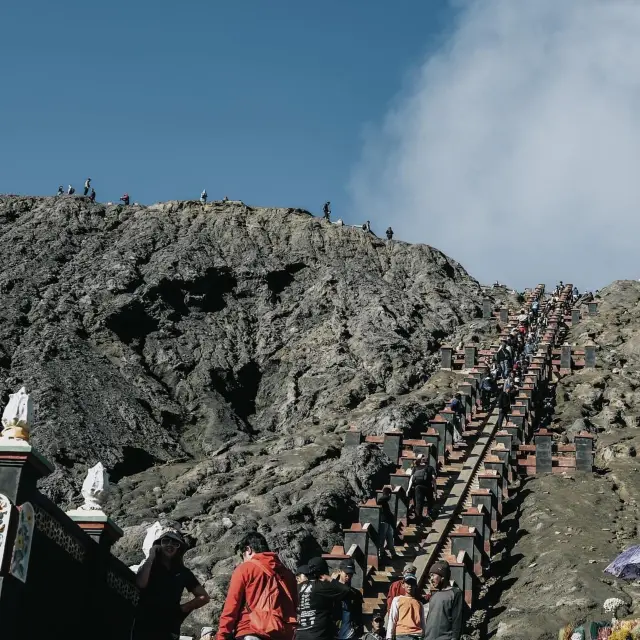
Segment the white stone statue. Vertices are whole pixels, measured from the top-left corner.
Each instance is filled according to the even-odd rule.
[[[160,522],[157,521],[147,529],[145,537],[143,543],[143,551],[146,559],[148,558],[151,548],[156,540],[160,537],[165,527],[162,526]]]
[[[102,464],[99,461],[95,466],[89,469],[86,477],[83,483],[81,492],[84,499],[84,503],[79,510],[84,511],[88,511],[101,510],[109,494],[109,475]]]
[[[144,555],[146,560],[149,556],[150,551],[153,543],[161,537],[162,533],[165,529],[158,520],[154,524],[147,528],[142,547]],[[136,574],[145,561],[137,565],[132,565],[128,567]]]
[[[3,428],[1,438],[29,442],[30,425],[33,421],[33,404],[24,386],[18,392],[10,395],[10,399],[3,412],[1,421]]]

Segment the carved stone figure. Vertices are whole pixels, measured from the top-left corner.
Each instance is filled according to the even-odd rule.
[[[143,552],[146,560],[155,541],[159,539],[165,531],[166,531],[170,528],[164,526],[158,521],[147,528],[144,540],[142,546]],[[137,573],[143,563],[137,565],[133,565],[129,567],[134,573]]]
[[[2,438],[28,442],[29,440],[30,426],[33,420],[33,404],[24,386],[18,392],[10,395],[10,399],[4,410],[2,417]]]
[[[156,540],[160,537],[161,533],[165,528],[161,524],[161,523],[157,521],[147,529],[145,537],[143,543],[143,551],[146,559],[148,557],[150,552],[151,548]]]
[[[89,469],[86,477],[83,483],[81,492],[84,499],[84,503],[80,509],[83,510],[101,510],[105,502],[109,492],[109,475],[102,464],[99,461],[95,466]]]

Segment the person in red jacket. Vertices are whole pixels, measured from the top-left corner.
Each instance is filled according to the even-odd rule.
[[[249,532],[237,546],[236,551],[242,556],[242,562],[233,572],[224,606],[220,618],[217,640],[230,640],[253,637],[265,640],[293,640],[297,617],[297,585],[295,575],[282,564],[277,554],[270,551],[265,538],[259,532]]]

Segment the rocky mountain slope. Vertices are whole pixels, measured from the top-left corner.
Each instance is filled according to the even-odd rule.
[[[102,460],[116,484],[109,511],[127,533],[116,550],[128,563],[139,561],[143,527],[159,518],[180,523],[195,547],[187,557],[215,599],[210,609],[200,611],[191,624],[210,622],[221,602],[224,584],[234,562],[229,552],[242,531],[257,524],[291,563],[338,542],[340,525],[351,521],[358,500],[370,494],[377,473],[388,471],[389,460],[371,446],[341,456],[341,433],[352,423],[373,434],[389,428],[419,429],[450,390],[447,375],[430,376],[442,339],[476,339],[490,328],[479,317],[483,291],[461,266],[430,246],[384,241],[359,229],[328,224],[300,210],[251,208],[239,203],[167,202],[148,207],[92,205],[82,197],[40,198],[5,197],[0,198],[0,231],[5,252],[0,272],[0,384],[3,397],[24,383],[32,392],[37,406],[33,442],[57,467],[43,487],[58,503],[73,504],[86,467]]]
[[[638,507],[639,463],[636,456],[640,443],[640,281],[616,281],[598,293],[598,316],[588,317],[583,306],[583,319],[569,334],[568,343],[580,348],[592,339],[597,346],[597,368],[578,371],[561,379],[556,392],[557,404],[553,429],[559,441],[571,440],[574,433],[586,429],[597,435],[596,456],[597,474],[574,477],[548,476],[527,480],[513,506],[506,527],[508,539],[498,571],[505,574],[498,584],[496,610],[490,629],[499,637],[530,640],[557,637],[558,629],[569,622],[607,619],[601,605],[607,597],[621,597],[639,616],[640,584],[615,579],[602,571],[621,550],[638,542],[640,511]]]

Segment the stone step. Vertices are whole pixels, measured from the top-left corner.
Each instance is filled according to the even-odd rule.
[[[386,600],[386,594],[381,593],[376,596],[372,597],[365,597],[363,604],[363,615],[372,615],[375,613],[380,612]]]

